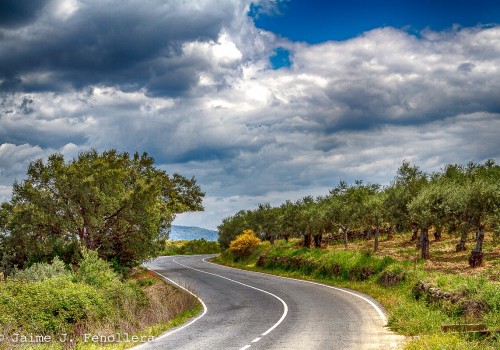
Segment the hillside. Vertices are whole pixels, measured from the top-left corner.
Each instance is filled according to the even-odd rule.
[[[204,238],[208,241],[217,241],[218,237],[218,232],[213,230],[209,230],[204,228],[188,226],[184,226],[172,225],[171,231],[169,237],[170,240],[192,240]]]
[[[229,248],[213,261],[231,266],[290,277],[305,279],[357,290],[369,294],[382,304],[387,310],[390,329],[409,338],[404,350],[438,349],[471,350],[500,349],[500,339],[492,333],[476,334],[442,333],[442,325],[475,324],[485,325],[489,331],[500,330],[500,247],[497,236],[490,232],[486,232],[483,249],[485,258],[482,265],[474,268],[469,266],[468,259],[470,251],[474,246],[473,235],[469,235],[465,251],[456,252],[455,246],[459,239],[456,234],[444,232],[439,240],[430,239],[430,257],[426,260],[420,258],[420,249],[416,249],[416,241],[411,241],[412,232],[381,236],[377,253],[373,251],[374,240],[352,239],[346,249],[341,238],[333,240],[319,248],[303,248],[303,238],[293,238],[288,241],[276,240],[273,246],[268,242],[261,243],[249,256],[239,256]]]

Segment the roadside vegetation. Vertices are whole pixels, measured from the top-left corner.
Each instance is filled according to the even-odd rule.
[[[484,335],[443,333],[441,325],[478,323],[485,324],[489,330],[500,330],[500,246],[488,238],[485,242],[485,253],[488,257],[488,263],[478,268],[468,267],[467,252],[450,251],[450,245],[455,237],[445,234],[440,242],[433,242],[435,252],[429,260],[419,258],[420,251],[409,241],[407,233],[396,234],[389,240],[384,236],[377,252],[373,252],[372,243],[361,239],[354,240],[347,251],[341,240],[319,248],[304,248],[301,239],[276,240],[274,246],[267,242],[262,242],[255,246],[250,255],[241,255],[229,248],[213,261],[225,265],[301,279],[313,280],[333,285],[354,289],[371,295],[383,304],[388,313],[388,325],[395,332],[409,337],[404,349],[451,349],[455,350],[474,349],[498,349],[500,345],[500,334]]]
[[[438,172],[429,174],[405,161],[398,170],[393,182],[385,187],[375,184],[366,184],[359,180],[350,185],[342,181],[326,195],[315,198],[308,196],[294,202],[288,201],[278,206],[261,204],[255,209],[241,211],[225,219],[219,227],[219,242],[226,251],[214,260],[224,264],[300,278],[311,279],[355,289],[372,295],[386,307],[389,313],[389,325],[394,331],[411,337],[406,349],[500,349],[500,333],[443,333],[441,326],[472,323],[485,324],[488,330],[500,330],[500,167],[491,159],[483,164],[448,165]],[[233,245],[251,230],[264,242],[254,245],[250,253],[241,254]]]
[[[166,283],[154,274],[139,267],[145,260],[157,256],[162,250],[175,214],[203,209],[201,203],[204,196],[194,178],[188,179],[178,174],[170,175],[154,166],[154,159],[145,153],[131,155],[112,150],[101,153],[90,149],[69,162],[60,153],[49,156],[47,161],[37,160],[30,163],[24,180],[13,184],[12,199],[0,205],[0,349],[43,347],[53,349],[73,347],[85,349],[103,346],[102,340],[85,342],[85,334],[112,337],[118,334],[138,337],[142,342],[200,311],[201,307],[194,297]],[[112,348],[124,348],[134,344],[116,339],[106,342]],[[40,343],[40,337],[31,344],[29,336],[48,337],[53,341]],[[17,335],[28,336],[27,341],[12,342]]]
[[[176,255],[187,255],[210,254],[217,254],[221,252],[220,246],[217,242],[211,241],[201,238],[202,239],[190,240],[181,240],[171,241],[169,240],[165,241],[165,245],[161,255],[167,255],[165,256]]]
[[[177,322],[175,318],[184,317],[200,310],[199,305],[195,298],[164,282],[152,272],[139,268],[133,270],[129,279],[122,279],[108,263],[98,257],[95,251],[83,250],[79,268],[69,269],[56,257],[52,263],[37,263],[24,270],[18,271],[0,283],[0,323],[2,327],[3,342],[0,342],[0,349],[8,349],[18,347],[61,349],[69,347],[80,349],[100,347],[101,342],[86,341],[85,334],[96,335],[100,337],[114,337],[118,334],[129,342],[115,340],[111,346],[118,349],[132,346],[156,336]],[[17,335],[50,336],[50,342],[40,344],[16,342]]]
[[[350,185],[342,181],[326,195],[315,198],[308,196],[294,202],[289,201],[274,207],[268,204],[260,204],[255,210],[243,210],[225,219],[219,227],[219,242],[223,248],[228,248],[231,241],[247,229],[252,229],[260,238],[273,244],[275,239],[280,238],[287,240],[294,237],[302,237],[303,246],[308,248],[312,246],[318,248],[325,243],[341,240],[347,250],[353,239],[364,238],[372,242],[372,250],[377,252],[382,234],[390,237],[397,233],[410,232],[408,239],[412,241],[420,252],[420,258],[428,259],[433,253],[430,243],[430,234],[434,235],[434,240],[439,241],[445,232],[456,239],[453,246],[457,252],[471,249],[467,259],[471,267],[481,266],[484,258],[483,245],[486,234],[498,241],[500,237],[500,167],[490,160],[482,164],[470,163],[466,165],[449,164],[439,172],[428,174],[424,172],[417,166],[404,161],[398,170],[393,182],[389,186],[383,187],[377,184],[366,184],[359,180]]]
[[[170,175],[154,166],[154,159],[145,153],[131,155],[112,150],[101,153],[92,150],[80,153],[77,158],[67,162],[61,154],[50,155],[46,163],[40,159],[29,163],[26,180],[14,183],[11,201],[2,203],[0,210],[0,269],[9,275],[14,267],[24,268],[39,262],[50,262],[56,255],[67,264],[78,264],[81,247],[97,251],[101,258],[112,263],[116,269],[125,269],[140,265],[146,259],[156,256],[161,251],[164,240],[168,237],[168,230],[176,214],[204,209],[201,204],[204,194],[197,185],[194,178],[188,179],[178,174]]]

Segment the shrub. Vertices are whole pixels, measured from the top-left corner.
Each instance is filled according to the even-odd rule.
[[[71,275],[70,271],[66,270],[64,263],[57,257],[55,257],[51,264],[47,263],[35,263],[30,267],[24,270],[15,270],[13,277],[14,279],[29,282],[33,282],[42,281],[49,278],[60,276],[65,276],[69,277]]]
[[[99,258],[97,252],[83,248],[82,251],[82,260],[80,261],[78,273],[76,274],[75,279],[78,282],[82,282],[98,288],[105,288],[114,285],[121,284],[118,275],[114,272],[109,263]]]
[[[167,241],[165,243],[165,247],[162,253],[164,255],[183,255],[206,254],[216,254],[222,252],[218,243],[219,242],[209,241],[203,238],[202,238],[195,240]]]
[[[41,334],[49,334],[57,332],[70,332],[74,324],[91,319],[102,319],[108,315],[111,310],[104,296],[93,287],[82,283],[76,283],[63,276],[59,276],[35,282],[29,282],[13,279],[9,279],[0,286],[0,324],[4,330],[11,331],[33,332]]]
[[[259,245],[261,241],[256,236],[253,230],[249,229],[244,230],[242,234],[238,236],[232,241],[231,241],[229,249],[238,257],[242,257],[250,255]]]

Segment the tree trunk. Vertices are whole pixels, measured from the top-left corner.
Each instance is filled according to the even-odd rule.
[[[420,240],[421,244],[421,258],[428,260],[430,256],[429,251],[429,245],[428,228],[421,228],[421,236]]]
[[[422,249],[422,247],[424,236],[423,229],[421,229],[421,231],[420,236],[419,236],[417,241],[416,248],[417,250]],[[426,234],[428,238],[428,231]]]
[[[269,236],[269,240],[271,245],[274,245],[274,239],[275,241],[274,234],[270,234]]]
[[[284,236],[285,242],[288,242],[289,241],[289,237],[290,235],[289,234],[285,234]]]
[[[321,248],[321,246],[322,234],[320,233],[316,235],[314,235],[314,242],[315,248]]]
[[[345,248],[348,248],[348,229],[342,229],[343,233],[343,239]]]
[[[434,237],[436,241],[440,241],[442,237],[442,227],[436,227],[434,233]]]
[[[312,234],[310,233],[308,233],[304,235],[304,247],[310,248],[311,247],[312,239]]]
[[[394,229],[391,225],[388,229],[387,240],[392,240],[394,236]]]
[[[479,225],[478,230],[476,236],[476,247],[471,253],[469,257],[469,265],[472,267],[477,267],[482,265],[483,261],[483,254],[482,249],[484,238],[484,227],[483,225]]]
[[[366,239],[369,240],[371,239],[372,233],[372,228],[370,227],[369,226],[366,230]]]
[[[377,251],[378,250],[379,238],[379,227],[377,226],[375,230],[375,234],[374,239],[375,239],[374,244],[374,251]]]
[[[468,227],[466,226],[462,228],[460,241],[459,242],[456,246],[456,252],[459,252],[467,250],[465,246],[468,234]]]
[[[413,233],[411,239],[412,242],[416,240],[417,240],[418,236],[418,228],[413,228],[412,232],[413,230]]]

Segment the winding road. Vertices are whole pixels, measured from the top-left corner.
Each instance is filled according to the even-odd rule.
[[[211,256],[178,256],[174,257],[159,257],[146,265],[169,281],[188,290],[200,299],[204,308],[202,313],[183,325],[168,331],[151,342],[140,345],[134,349],[180,349],[199,350],[222,349],[249,350],[264,349],[298,349],[302,350],[313,349],[396,349],[402,338],[391,332],[384,326],[387,320],[381,305],[372,298],[364,294],[341,288],[254,272],[239,270],[218,265],[205,261]]]

